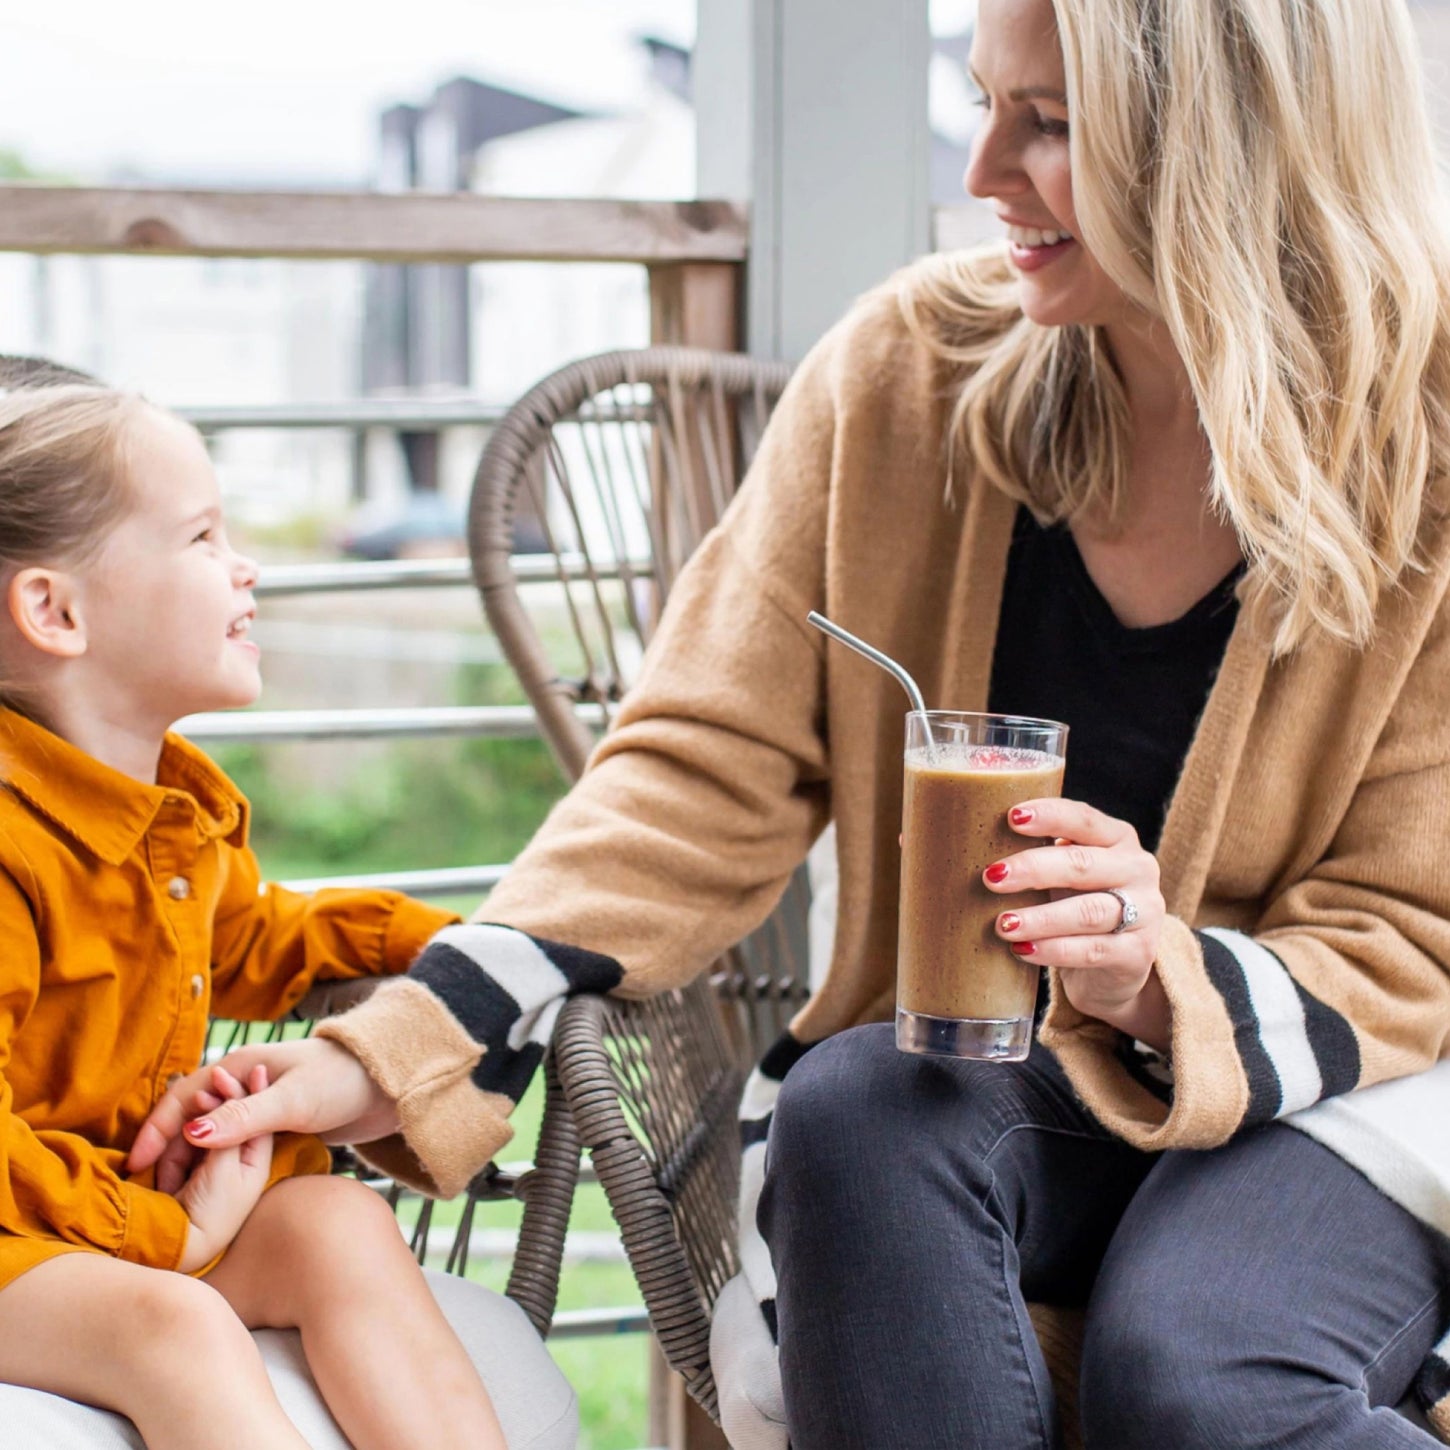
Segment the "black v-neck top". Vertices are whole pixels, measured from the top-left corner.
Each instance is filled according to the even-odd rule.
[[[989,711],[1054,719],[1070,725],[1063,793],[1133,824],[1145,849],[1156,850],[1169,802],[1237,617],[1236,585],[1244,570],[1241,564],[1179,619],[1142,629],[1123,626],[1091,578],[1067,526],[1040,527],[1026,508],[1019,508],[1009,552],[989,690]]]

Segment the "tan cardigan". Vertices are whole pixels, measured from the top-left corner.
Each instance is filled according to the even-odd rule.
[[[736,502],[678,581],[663,625],[613,732],[484,907],[480,918],[602,953],[624,965],[623,994],[645,995],[689,980],[767,915],[816,834],[835,817],[840,861],[839,924],[829,976],[794,1024],[804,1041],[889,1015],[894,991],[903,696],[895,681],[805,624],[814,607],[901,659],[937,708],[984,708],[1014,504],[992,488],[967,486],[955,506],[944,500],[944,435],[952,377],[904,326],[897,297],[930,259],[867,296],[815,349],[794,377]],[[1173,1011],[1174,1094],[1168,1107],[1123,1066],[1120,1033],[1075,1011],[1055,987],[1043,1033],[1093,1112],[1122,1137],[1145,1149],[1218,1145],[1247,1122],[1283,1115],[1328,1093],[1421,1071],[1443,1055],[1450,1021],[1450,861],[1450,630],[1442,603],[1450,568],[1450,535],[1442,511],[1423,527],[1424,567],[1384,600],[1373,647],[1361,653],[1322,638],[1271,664],[1265,629],[1242,610],[1170,807],[1158,854],[1169,913],[1158,965]],[[507,1103],[470,1085],[480,1048],[426,987],[396,982],[333,1028],[400,1102],[406,1139],[436,1182],[453,1184],[503,1146]]]

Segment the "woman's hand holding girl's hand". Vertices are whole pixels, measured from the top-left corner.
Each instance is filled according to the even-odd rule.
[[[163,1094],[140,1130],[126,1165],[133,1174],[156,1163],[158,1187],[174,1193],[202,1152],[238,1146],[259,1135],[280,1131],[311,1132],[330,1142],[368,1142],[398,1131],[397,1105],[371,1079],[359,1061],[339,1043],[316,1037],[297,1041],[258,1044],[236,1049],[218,1063],[179,1080]],[[268,1084],[262,1091],[209,1102],[204,1094],[220,1099],[219,1083],[246,1080],[259,1065],[266,1070]]]
[[[230,1245],[267,1187],[274,1140],[269,1132],[237,1146],[204,1154],[176,1195],[191,1224],[180,1270],[190,1274],[206,1266]],[[263,1092],[268,1082],[266,1067],[258,1065],[248,1076],[245,1092]],[[243,1096],[243,1087],[222,1070],[215,1083],[226,1097]]]
[[[1026,850],[987,867],[983,881],[993,893],[1008,895],[1024,891],[1048,891],[1050,903],[1008,910],[997,917],[997,932],[1025,962],[1059,968],[1063,992],[1078,1011],[1101,1020],[1162,1051],[1170,1046],[1172,1014],[1154,966],[1166,912],[1156,858],[1141,846],[1134,828],[1083,803],[1060,799],[1039,799],[1022,803],[1008,814],[1010,823],[1023,836],[1047,838],[1055,845]],[[1134,926],[1117,933],[1123,906],[1105,888],[1121,889],[1138,909]]]
[[[179,1135],[168,1143],[149,1119],[141,1130],[128,1158],[128,1172],[141,1171],[155,1161],[154,1187],[162,1192],[176,1197],[201,1159],[204,1150],[194,1147]],[[217,1064],[204,1067],[173,1082],[167,1093],[182,1121],[189,1121],[214,1110],[226,1101],[246,1097],[246,1090],[223,1066]],[[145,1146],[149,1143],[155,1151],[147,1153]]]

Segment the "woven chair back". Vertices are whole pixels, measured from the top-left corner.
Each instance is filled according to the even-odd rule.
[[[477,470],[468,519],[474,577],[490,624],[534,711],[544,738],[568,780],[577,780],[594,745],[632,684],[675,577],[731,500],[791,370],[783,364],[697,349],[653,348],[603,354],[570,364],[543,380],[520,399],[493,431]],[[723,958],[713,978],[718,994],[732,1005],[741,1062],[753,1061],[779,1036],[809,990],[805,925],[809,894],[801,871],[767,924]],[[513,563],[522,548],[535,552],[525,585]]]

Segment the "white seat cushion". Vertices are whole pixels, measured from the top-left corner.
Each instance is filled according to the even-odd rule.
[[[787,1450],[788,1439],[777,1353],[757,1299],[743,1274],[737,1274],[725,1283],[714,1305],[709,1352],[717,1387],[721,1425],[733,1450]]]
[[[488,1387],[511,1450],[574,1450],[578,1432],[578,1408],[574,1393],[522,1311],[512,1300],[455,1276],[426,1271],[432,1289]],[[143,1443],[129,1419],[33,1390],[0,1385],[0,1443],[8,1450],[143,1450]],[[283,1407],[314,1450],[349,1450],[348,1444],[320,1398],[304,1360],[296,1331],[262,1330],[254,1333]]]

